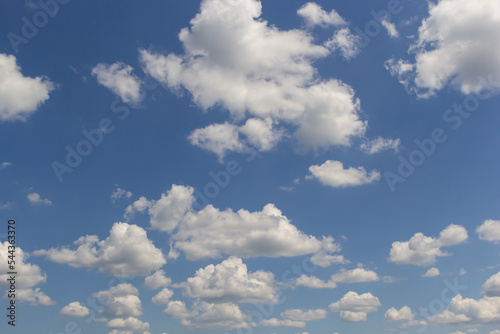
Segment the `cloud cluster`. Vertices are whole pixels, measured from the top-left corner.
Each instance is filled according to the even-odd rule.
[[[33,78],[25,76],[21,73],[21,69],[17,64],[16,56],[0,53],[0,121],[24,121],[37,110],[39,106],[49,99],[49,94],[54,88],[54,84],[44,77],[37,77]]]
[[[99,271],[107,275],[120,277],[136,275],[143,276],[147,275],[152,271],[158,269],[163,266],[166,262],[161,250],[157,248],[153,245],[152,241],[148,239],[146,231],[142,228],[136,225],[130,225],[126,223],[115,223],[110,231],[110,235],[104,240],[100,241],[98,237],[94,235],[89,235],[83,236],[74,242],[76,249],[72,249],[69,247],[52,248],[48,250],[39,250],[34,252],[33,255],[44,256],[50,260],[59,263],[66,264],[73,267],[99,268]]]
[[[410,51],[415,53],[415,64],[402,60],[392,60],[386,64],[392,74],[397,76],[412,91],[423,97],[431,96],[448,85],[455,87],[465,94],[476,93],[490,88],[488,81],[495,80],[500,76],[500,36],[494,32],[500,30],[500,3],[495,0],[485,0],[478,3],[462,0],[442,0],[436,3],[429,2],[429,16],[423,20],[418,32],[418,40],[410,47]]]
[[[181,30],[179,37],[185,51],[182,55],[170,54],[166,55],[140,49],[140,59],[145,72],[174,91],[187,90],[196,104],[205,110],[217,106],[230,111],[231,121],[215,124],[193,131],[189,137],[192,144],[217,154],[221,160],[228,151],[241,151],[248,147],[253,147],[261,151],[272,149],[280,139],[292,137],[299,150],[326,149],[332,146],[350,146],[351,138],[364,135],[367,124],[360,117],[360,107],[352,87],[336,79],[320,80],[312,61],[328,56],[334,49],[341,49],[346,56],[355,47],[353,37],[344,30],[339,31],[329,45],[316,45],[308,31],[298,29],[280,30],[261,18],[262,4],[255,0],[222,0],[218,1],[203,1],[199,12],[191,21],[191,26]],[[333,10],[328,14],[313,2],[299,8],[299,14],[311,25],[345,25],[344,20]]]
[[[440,232],[439,238],[428,237],[421,233],[416,233],[410,240],[402,242],[394,242],[390,251],[389,261],[399,264],[408,264],[424,266],[431,265],[436,262],[436,257],[447,256],[450,254],[441,250],[442,247],[445,247],[459,244],[465,241],[468,237],[467,231],[463,226],[451,224]]]

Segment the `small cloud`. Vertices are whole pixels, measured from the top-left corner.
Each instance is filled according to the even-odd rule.
[[[280,190],[281,189],[285,191],[291,191],[295,188],[294,187],[288,186],[280,186]]]
[[[27,195],[27,199],[29,200],[30,204],[35,205],[43,205],[48,206],[52,205],[52,202],[48,199],[41,198],[41,196],[37,193],[31,193]]]
[[[128,191],[125,190],[119,187],[118,186],[119,185],[114,185],[117,186],[117,187],[115,191],[112,193],[111,198],[112,202],[115,203],[117,199],[125,198],[129,199],[133,196],[132,192]]]
[[[440,275],[440,272],[438,268],[432,267],[434,268],[430,268],[426,273],[421,276],[423,277],[435,277]]]
[[[0,203],[0,210],[7,209],[11,208],[14,204],[15,203],[9,202],[5,203]]]
[[[384,28],[386,29],[389,36],[389,37],[394,38],[395,38],[399,37],[399,33],[396,28],[394,23],[389,22],[387,19],[383,19],[381,23]]]
[[[13,165],[12,164],[11,162],[2,162],[0,165],[0,170],[4,169]]]
[[[461,268],[459,274],[459,275],[463,275],[467,274],[467,271],[463,268]]]
[[[380,172],[375,170],[368,172],[362,167],[350,167],[345,170],[341,161],[327,160],[323,165],[314,165],[309,167],[310,175],[306,176],[306,179],[316,178],[324,185],[335,187],[350,187],[373,183],[380,179]]]
[[[370,141],[364,143],[359,146],[365,152],[369,154],[373,154],[388,150],[392,150],[398,153],[401,143],[401,139],[395,139],[378,137]]]

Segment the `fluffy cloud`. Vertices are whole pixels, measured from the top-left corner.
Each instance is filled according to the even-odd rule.
[[[87,307],[83,306],[78,302],[72,302],[62,308],[60,312],[61,315],[69,317],[84,317],[89,315],[89,310]]]
[[[465,241],[468,237],[467,231],[463,226],[451,224],[441,232],[439,238],[428,237],[421,233],[416,233],[409,241],[401,242],[394,242],[390,251],[389,261],[400,264],[409,264],[426,266],[435,263],[438,256],[446,256],[451,255],[441,250],[441,247],[456,245]]]
[[[35,205],[43,205],[48,206],[52,205],[52,202],[50,200],[42,198],[41,197],[38,193],[31,193],[27,195],[27,199],[29,200],[30,204]]]
[[[382,25],[386,30],[388,34],[391,38],[395,38],[399,37],[399,33],[396,28],[395,24],[391,22],[386,19],[383,19],[381,23]]]
[[[117,186],[116,190],[112,193],[111,198],[111,199],[113,203],[117,200],[122,198],[126,198],[128,199],[132,197],[132,192],[128,191],[125,190]]]
[[[494,323],[498,323],[500,320],[500,297],[487,297],[477,300],[470,298],[463,298],[460,294],[455,296],[445,310],[441,313],[428,318],[429,322],[433,324],[468,325],[476,325]]]
[[[303,18],[309,26],[314,26],[318,25],[323,27],[334,26],[345,25],[346,23],[342,17],[333,9],[328,13],[319,5],[313,2],[308,2],[301,7],[296,13]]]
[[[108,319],[121,318],[136,317],[142,315],[142,305],[138,296],[139,294],[138,290],[130,284],[123,283],[115,286],[107,290],[100,291],[92,294],[92,297],[98,298],[105,301],[105,308],[99,311],[101,315]]]
[[[349,283],[366,282],[370,282],[379,281],[378,275],[373,271],[362,268],[356,268],[352,270],[342,270],[338,273],[331,276],[330,281],[337,283]]]
[[[400,138],[396,139],[377,137],[377,138],[368,142],[361,144],[360,148],[365,152],[369,154],[373,154],[381,152],[387,150],[393,150],[397,153],[401,144]]]
[[[153,303],[159,306],[168,304],[168,303],[170,299],[173,295],[173,291],[167,288],[165,288],[156,294],[152,299]]]
[[[479,235],[479,239],[486,240],[492,242],[496,242],[500,241],[500,221],[490,220],[485,220],[482,225],[477,228],[476,231]]]
[[[255,0],[219,1],[203,1],[199,12],[191,22],[190,28],[185,28],[178,34],[186,52],[181,56],[173,54],[164,55],[144,50],[140,50],[140,58],[146,73],[173,90],[185,89],[191,93],[193,101],[204,110],[216,106],[230,111],[231,122],[210,125],[192,132],[189,139],[193,144],[212,151],[222,157],[228,151],[242,151],[246,145],[251,145],[262,151],[270,149],[282,138],[293,137],[299,149],[303,150],[328,148],[334,145],[349,146],[352,138],[363,135],[367,125],[359,116],[360,107],[352,88],[336,79],[320,80],[316,77],[317,71],[311,63],[316,59],[325,57],[332,52],[328,47],[314,44],[312,36],[306,31],[297,29],[281,31],[261,18],[261,3]],[[324,16],[321,11],[312,14],[314,5],[308,5],[303,11],[307,17],[318,22],[331,22],[334,12]],[[297,130],[292,135],[284,135],[282,126],[273,125],[283,125]],[[253,120],[242,125],[237,125],[248,118]]]
[[[296,309],[290,309],[285,311],[280,314],[284,319],[295,321],[309,321],[325,319],[327,316],[327,310],[323,309],[314,309],[310,310]]]
[[[136,103],[140,102],[141,98],[140,88],[141,82],[139,78],[132,74],[133,68],[130,66],[120,62],[109,65],[110,64],[98,64],[92,69],[92,73],[100,84],[104,86],[120,97],[125,103]]]
[[[158,269],[164,265],[166,261],[160,249],[156,248],[148,238],[145,230],[136,225],[130,225],[126,223],[115,223],[110,231],[110,235],[104,240],[100,241],[98,237],[94,235],[90,235],[82,236],[73,243],[78,247],[74,250],[66,247],[35,251],[33,255],[44,255],[50,260],[55,262],[69,265],[78,268],[83,267],[90,268],[94,267],[99,268],[99,271],[111,276],[130,276],[135,275],[144,276],[149,274],[153,270]]]
[[[46,274],[42,272],[38,265],[27,263],[28,255],[23,251],[21,247],[17,246],[15,248],[15,256],[17,277],[16,284],[16,288],[21,289],[29,289],[39,284],[46,282],[47,278]],[[2,243],[0,241],[0,288],[10,286],[7,280],[11,276],[5,273],[11,271],[8,266],[9,246],[12,246],[6,241]]]
[[[38,305],[48,306],[57,304],[53,301],[52,301],[50,297],[44,294],[39,288],[33,289],[16,289],[16,300],[20,301],[29,302],[30,304],[35,306]]]
[[[495,32],[500,30],[500,3],[495,0],[485,0],[478,4],[465,0],[442,0],[437,3],[429,2],[429,16],[424,19],[419,29],[418,39],[409,49],[417,54],[411,72],[406,74],[411,90],[423,97],[429,96],[448,85],[458,88],[465,94],[491,89],[486,79],[497,78],[500,74],[500,37]]]
[[[357,168],[351,167],[345,170],[342,162],[331,160],[327,160],[323,165],[315,165],[308,167],[311,174],[306,177],[306,179],[316,178],[324,185],[335,187],[344,187],[357,186],[372,183],[379,180],[381,176],[379,172],[375,170],[367,173],[363,166]]]
[[[500,272],[494,275],[493,275],[483,284],[482,289],[482,293],[485,295],[489,297],[500,297]]]
[[[37,77],[33,78],[24,76],[21,72],[21,68],[17,65],[15,56],[0,53],[0,121],[25,121],[30,115],[36,111],[39,106],[49,99],[49,93],[54,89],[54,85],[47,79],[43,77]]]
[[[111,319],[107,324],[107,328],[115,329],[109,334],[151,334],[149,331],[149,323],[142,321],[134,317],[129,317],[125,319],[123,318],[119,318]]]
[[[342,320],[349,321],[366,321],[367,317],[367,313],[377,311],[377,308],[381,305],[379,299],[370,293],[365,293],[360,295],[353,291],[349,291],[338,301],[330,304],[329,307],[332,312],[340,312],[340,316]]]
[[[409,306],[404,306],[399,310],[398,310],[393,307],[387,310],[384,316],[384,319],[388,321],[411,321],[415,318]]]
[[[196,315],[197,313],[198,312],[194,312],[187,309],[185,303],[181,301],[169,301],[166,308],[163,312],[169,316],[169,317],[177,319],[185,319]]]
[[[438,268],[432,267],[434,268],[430,268],[427,272],[422,275],[422,277],[436,277],[440,275],[440,272]]]
[[[209,265],[197,271],[194,277],[188,278],[184,285],[184,294],[193,298],[200,298],[209,302],[258,303],[268,301],[277,302],[278,296],[274,287],[274,276],[271,272],[258,271],[251,273],[248,272],[247,267],[240,258],[231,257],[217,265]]]
[[[296,279],[295,284],[297,286],[302,286],[315,289],[326,288],[333,288],[337,287],[336,283],[331,281],[326,282],[314,276],[312,276],[302,275]]]
[[[165,271],[161,270],[158,270],[151,275],[145,278],[145,280],[143,286],[144,287],[151,290],[155,290],[161,288],[169,286],[172,282],[173,281],[169,278],[165,276]]]
[[[224,303],[212,304],[205,302],[200,302],[195,304],[192,311],[187,310],[184,303],[177,301],[169,303],[165,312],[167,315],[181,319],[181,324],[193,328],[203,329],[214,328],[230,329],[239,328],[245,328],[250,326],[247,321],[247,317],[241,310],[238,305],[231,303]]]
[[[286,319],[284,320],[282,319],[272,318],[270,319],[265,319],[260,322],[261,327],[262,326],[269,327],[289,327],[302,328],[306,326],[306,323],[303,321],[295,321]]]
[[[345,27],[336,31],[334,35],[326,42],[325,41],[325,46],[331,50],[332,52],[338,50],[342,56],[346,60],[350,60],[356,57],[360,51],[360,47],[362,40],[359,36],[351,33],[350,29]]]

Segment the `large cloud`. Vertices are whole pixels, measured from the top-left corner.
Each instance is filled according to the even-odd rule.
[[[364,135],[367,124],[359,118],[360,107],[352,88],[336,79],[320,80],[316,77],[317,70],[313,66],[313,61],[328,55],[332,50],[324,46],[314,44],[312,36],[305,30],[280,30],[260,18],[262,11],[261,2],[254,0],[230,0],[210,1],[206,0],[201,3],[200,11],[191,21],[191,27],[180,30],[179,37],[186,52],[182,55],[171,54],[165,55],[144,50],[139,51],[144,71],[172,90],[186,89],[191,94],[193,101],[203,109],[219,106],[230,111],[232,123],[242,123],[248,116],[261,122],[258,131],[247,124],[243,127],[226,123],[216,124],[194,131],[190,137],[191,143],[218,154],[220,158],[229,150],[240,151],[248,145],[264,151],[270,148],[282,137],[280,128],[264,128],[262,122],[285,125],[290,129],[296,129],[293,136],[303,150],[327,148],[333,145],[349,146],[352,137]],[[343,24],[343,20],[333,11],[328,14],[316,6],[310,4],[299,11],[311,24]],[[260,136],[264,129],[268,138],[263,143]]]
[[[409,241],[401,242],[394,242],[390,251],[389,261],[400,264],[409,264],[426,266],[435,263],[438,256],[446,256],[450,254],[441,250],[442,247],[456,245],[465,241],[468,237],[467,231],[463,226],[451,224],[440,232],[439,238],[428,237],[421,233],[416,233]]]
[[[148,238],[145,230],[137,225],[130,225],[126,223],[115,223],[110,231],[110,235],[104,240],[100,241],[98,237],[94,235],[90,235],[82,236],[73,243],[78,247],[74,250],[68,247],[52,248],[48,250],[39,250],[32,253],[35,255],[44,255],[50,260],[55,262],[69,265],[78,268],[83,267],[90,268],[95,267],[107,275],[112,276],[129,276],[136,275],[143,276],[147,275],[152,271],[158,269],[164,265],[166,261],[160,249],[156,248]]]
[[[248,272],[247,267],[240,258],[231,257],[217,265],[210,265],[197,271],[194,277],[188,278],[184,285],[183,283],[185,295],[194,298],[200,298],[209,302],[258,303],[267,301],[278,302],[278,297],[274,285],[274,276],[271,272],[258,271],[251,273]]]
[[[157,201],[141,198],[126,209],[126,214],[129,218],[137,211],[149,211],[151,227],[171,233],[171,256],[178,256],[178,251],[182,251],[190,261],[205,258],[218,258],[224,255],[235,256],[243,258],[262,257],[290,257],[318,253],[317,261],[323,260],[322,265],[327,265],[335,261],[344,261],[343,257],[327,258],[332,253],[340,251],[340,247],[331,236],[320,239],[307,235],[295,227],[286,216],[272,204],[267,204],[262,211],[252,212],[242,209],[236,212],[230,209],[222,210],[209,205],[197,212],[192,207],[195,200],[193,188],[189,187],[173,185],[171,189]]]
[[[410,51],[415,51],[415,63],[411,64],[405,61],[391,60],[387,65],[393,74],[399,76],[401,81],[407,85],[409,89],[424,97],[429,96],[448,85],[454,86],[466,94],[481,91],[492,87],[487,87],[486,81],[500,77],[500,36],[497,32],[500,28],[500,3],[496,0],[485,0],[478,2],[474,2],[466,0],[442,0],[435,4],[429,1],[429,16],[424,19],[419,29],[418,40],[410,47]]]
[[[17,65],[15,56],[0,53],[0,121],[25,121],[30,115],[36,111],[39,106],[49,99],[49,93],[54,89],[54,85],[47,79],[42,77],[37,77],[33,78],[24,76],[21,72],[21,68]]]

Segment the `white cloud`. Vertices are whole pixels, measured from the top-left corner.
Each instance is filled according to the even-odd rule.
[[[337,287],[336,283],[331,281],[326,282],[314,276],[311,276],[303,275],[299,277],[295,280],[295,285],[300,286],[302,286],[315,289],[326,288],[333,288]]]
[[[129,317],[127,318],[119,318],[111,319],[107,324],[107,328],[115,329],[108,334],[151,334],[148,329],[150,328],[149,323],[142,321],[134,317]]]
[[[367,124],[359,118],[360,106],[351,87],[335,79],[318,80],[316,68],[311,63],[316,59],[325,57],[332,52],[327,47],[315,44],[309,32],[297,29],[280,30],[261,19],[261,2],[254,0],[222,0],[217,2],[203,1],[199,12],[191,22],[190,28],[185,28],[178,34],[186,52],[181,56],[173,54],[166,55],[140,50],[140,58],[145,72],[171,89],[177,91],[183,88],[190,92],[194,102],[205,110],[217,106],[230,112],[231,122],[210,125],[193,131],[189,138],[194,144],[217,153],[221,158],[228,150],[241,151],[249,144],[260,150],[270,150],[281,138],[295,138],[299,150],[326,149],[334,145],[349,146],[352,137],[363,136]],[[296,129],[295,134],[285,134],[281,125]],[[244,121],[248,118],[255,120],[243,125],[231,123]],[[270,130],[270,123],[277,126]]]
[[[411,89],[424,98],[449,85],[459,88],[462,93],[467,94],[493,88],[488,86],[487,81],[500,75],[500,37],[495,32],[500,30],[500,3],[496,0],[484,0],[478,4],[465,0],[442,0],[437,3],[429,2],[429,16],[423,20],[419,30],[418,40],[409,49],[415,53],[414,71],[411,76]],[[496,91],[499,87],[494,87]]]
[[[301,7],[296,13],[303,18],[310,27],[318,25],[323,27],[334,26],[339,26],[347,24],[345,20],[333,9],[328,13],[319,5],[313,2],[308,2]]]
[[[421,233],[416,233],[409,241],[401,242],[394,242],[391,247],[389,261],[400,264],[409,264],[425,266],[430,265],[436,262],[436,257],[441,256],[447,256],[451,254],[442,251],[441,247],[456,245],[465,241],[468,237],[467,231],[463,226],[451,224],[441,232],[439,238],[428,237]]]
[[[172,282],[173,281],[169,278],[165,276],[165,271],[163,270],[157,270],[151,275],[147,277],[146,277],[144,282],[143,287],[147,289],[154,290],[165,287],[169,286]]]
[[[325,319],[327,316],[327,310],[323,309],[312,309],[308,310],[300,309],[288,309],[280,314],[282,318],[294,321],[309,321]]]
[[[67,317],[84,317],[89,315],[89,310],[87,307],[83,306],[77,301],[76,302],[72,302],[65,306],[61,309],[60,314]]]
[[[320,249],[316,251],[310,259],[312,263],[321,267],[327,267],[333,264],[343,264],[350,263],[350,261],[346,260],[343,255],[338,255],[340,254],[332,255],[335,253],[340,252],[341,248],[339,244],[334,242],[334,238],[330,236],[323,238]]]
[[[395,139],[378,137],[375,139],[364,143],[359,146],[365,152],[369,154],[373,154],[388,150],[393,150],[397,153],[401,144],[401,139]]]
[[[373,271],[362,268],[356,268],[351,270],[342,270],[338,273],[331,275],[330,281],[337,283],[349,283],[366,282],[370,282],[379,281],[378,275]]]
[[[167,288],[165,288],[158,292],[152,299],[153,303],[159,306],[168,304],[168,303],[170,299],[173,295],[173,291]]]
[[[142,305],[138,296],[139,292],[135,287],[130,284],[123,283],[115,286],[107,290],[100,291],[92,294],[92,297],[102,299],[105,303],[105,307],[98,312],[107,319],[135,317],[142,315]]]
[[[365,293],[360,295],[353,291],[349,291],[338,301],[330,304],[329,307],[332,312],[340,312],[340,316],[342,320],[349,321],[366,321],[367,317],[367,313],[377,311],[377,308],[381,305],[379,299],[370,293]]]
[[[379,180],[381,176],[379,172],[375,170],[368,172],[362,167],[354,168],[356,167],[349,167],[348,169],[344,169],[342,162],[331,160],[327,160],[323,165],[313,165],[308,168],[312,175],[306,176],[306,179],[316,178],[324,185],[335,187],[346,187],[357,186],[365,184],[369,184]]]
[[[386,19],[383,19],[381,23],[382,25],[386,30],[388,34],[391,38],[395,38],[399,37],[399,33],[396,28],[395,24],[391,22]]]
[[[28,302],[34,306],[40,305],[47,306],[55,305],[56,303],[48,296],[43,293],[39,288],[33,289],[16,289],[16,300],[21,301]]]
[[[247,317],[241,310],[238,305],[231,303],[227,303],[211,304],[206,302],[202,302],[196,304],[190,318],[184,318],[181,322],[182,325],[192,328],[204,329],[213,328],[231,329],[238,328],[246,328],[250,326],[247,321]]]
[[[11,162],[2,162],[0,165],[0,170],[7,168],[13,165],[12,164]]]
[[[35,251],[33,255],[45,255],[49,260],[78,268],[83,267],[90,268],[94,267],[99,268],[99,271],[111,276],[129,276],[136,275],[143,276],[147,275],[152,271],[158,269],[164,265],[166,261],[160,249],[156,248],[148,238],[145,230],[137,225],[131,225],[119,222],[114,224],[110,231],[110,235],[104,240],[100,241],[98,237],[94,235],[90,235],[82,236],[73,243],[78,247],[74,250],[68,247],[56,248]]]
[[[463,275],[467,274],[467,270],[466,270],[463,268],[461,268],[459,272],[459,275]]]
[[[302,328],[306,326],[306,323],[303,321],[295,321],[286,319],[284,320],[282,319],[272,318],[270,319],[265,319],[260,322],[261,327],[262,326],[269,327],[289,327]]]
[[[96,65],[92,70],[92,75],[96,76],[98,82],[110,90],[121,98],[124,103],[138,103],[141,99],[141,94],[140,90],[141,82],[139,78],[132,74],[133,68],[130,66],[120,62],[109,65],[102,63]]]
[[[442,313],[432,316],[428,319],[430,323],[435,324],[462,325],[477,325],[494,323],[498,323],[500,320],[500,297],[487,297],[477,300],[470,298],[463,298],[460,294],[455,296],[447,307]]]
[[[166,308],[163,312],[169,316],[169,317],[177,319],[185,319],[196,315],[197,313],[198,312],[189,311],[186,307],[185,303],[181,301],[169,301]]]
[[[492,330],[494,331],[490,331],[489,334],[500,334],[500,330]]]
[[[52,202],[48,199],[41,198],[41,196],[37,193],[31,193],[27,195],[27,199],[29,200],[30,204],[35,205],[43,205],[48,206],[52,205]]]
[[[481,226],[480,226],[476,229],[476,233],[478,233],[480,239],[485,240],[492,242],[499,242],[500,240],[500,221],[496,220],[490,220],[492,219],[488,220],[485,220]]]
[[[0,71],[3,75],[0,75],[0,121],[24,121],[37,110],[39,106],[49,99],[49,94],[54,88],[54,84],[44,77],[37,77],[33,78],[25,76],[21,73],[21,68],[16,64],[16,56],[0,53]]]
[[[241,152],[247,148],[244,143],[240,140],[237,126],[227,123],[219,124],[212,124],[204,128],[194,130],[189,136],[188,138],[191,144],[214,153],[219,157],[219,161],[221,162],[228,151]]]
[[[29,289],[41,283],[45,283],[47,279],[47,275],[43,273],[38,265],[27,263],[28,255],[24,252],[22,248],[16,245],[15,250],[15,257],[17,277],[16,284],[16,288],[23,289]],[[11,246],[9,242],[6,241],[2,243],[0,241],[0,288],[10,286],[7,280],[11,276],[5,273],[11,271],[8,266],[9,246]]]
[[[126,198],[128,199],[132,197],[132,192],[128,191],[125,190],[117,186],[116,190],[112,193],[111,198],[111,199],[113,203],[117,200],[122,198]]]
[[[409,306],[404,306],[399,310],[398,310],[393,307],[387,310],[384,316],[384,319],[390,321],[411,321],[415,318]]]
[[[421,276],[423,277],[436,277],[440,275],[440,272],[438,268],[432,267],[434,268],[430,268],[426,273]]]
[[[249,273],[246,266],[240,258],[231,257],[216,265],[209,265],[204,268],[197,270],[195,276],[188,279],[183,285],[185,295],[194,298],[200,298],[208,302],[259,303],[269,301],[274,303],[278,301],[278,296],[274,287],[274,276],[271,272],[259,271]]]
[[[494,275],[493,275],[483,284],[482,289],[482,293],[485,295],[489,297],[500,297],[500,272]]]
[[[342,28],[335,32],[335,33],[326,43],[325,41],[325,46],[333,52],[334,51],[338,50],[342,56],[346,60],[350,60],[354,58],[358,55],[360,51],[360,47],[362,40],[358,35],[352,34],[349,28]]]

